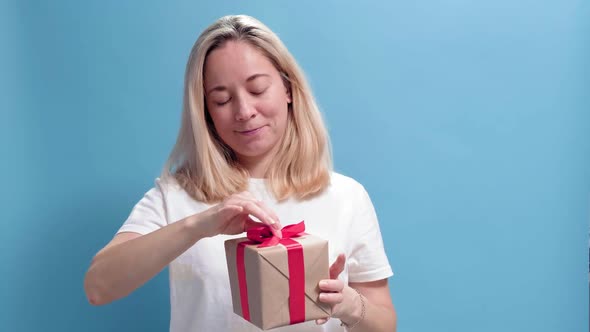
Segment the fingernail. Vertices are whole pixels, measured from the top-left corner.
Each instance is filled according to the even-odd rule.
[[[275,235],[281,239],[282,239],[282,233],[280,229],[275,231]]]
[[[319,286],[322,287],[328,286],[328,281],[323,280],[319,282]]]

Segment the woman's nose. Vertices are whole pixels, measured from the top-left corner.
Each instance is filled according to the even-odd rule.
[[[256,110],[254,106],[249,102],[247,98],[239,98],[239,102],[237,103],[237,107],[235,111],[235,120],[238,121],[245,121],[250,119],[256,116]]]

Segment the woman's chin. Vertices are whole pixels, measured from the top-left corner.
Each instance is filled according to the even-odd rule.
[[[271,149],[267,148],[252,148],[248,149],[234,150],[239,157],[244,159],[251,160],[261,159],[267,156],[269,153]]]

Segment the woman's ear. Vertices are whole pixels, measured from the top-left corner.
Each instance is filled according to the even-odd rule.
[[[292,103],[292,97],[291,84],[289,80],[288,75],[283,72],[280,72],[284,87],[285,87],[285,90],[287,99],[287,103],[290,104]]]
[[[292,97],[291,90],[290,88],[286,88],[287,103],[290,104],[292,103]]]

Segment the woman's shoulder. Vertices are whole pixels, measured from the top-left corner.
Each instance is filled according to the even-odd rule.
[[[171,176],[161,176],[156,178],[154,182],[154,187],[151,189],[158,191],[165,201],[190,201],[190,196],[180,183],[179,183],[175,177]],[[178,199],[183,198],[180,200]]]
[[[184,190],[178,182],[175,177],[171,176],[161,176],[155,178],[154,183],[155,188],[164,192],[177,191],[184,191]]]
[[[331,174],[331,180],[330,187],[335,191],[348,193],[355,194],[361,193],[365,191],[364,186],[360,182],[353,178],[349,176],[333,171]]]

